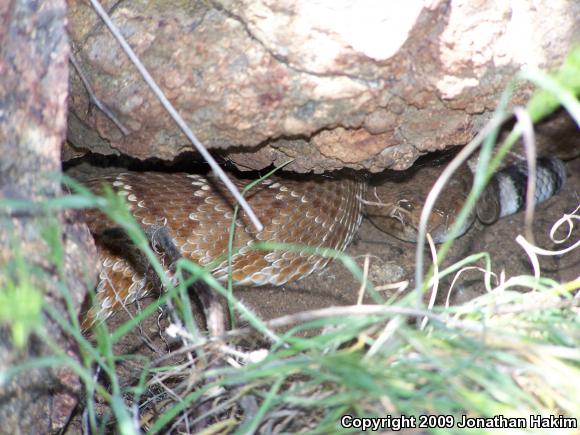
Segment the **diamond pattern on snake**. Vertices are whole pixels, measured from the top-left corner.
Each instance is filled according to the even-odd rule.
[[[276,176],[262,181],[248,193],[247,200],[264,225],[264,229],[257,233],[243,211],[237,217],[231,272],[234,284],[244,286],[281,285],[299,280],[324,267],[330,259],[312,253],[312,249],[272,252],[251,249],[257,241],[278,242],[313,248],[331,248],[343,252],[359,228],[364,214],[380,229],[403,240],[416,241],[419,217],[425,197],[436,178],[437,168],[420,168],[414,186],[401,184],[395,190],[392,185],[370,186],[362,177],[307,177],[303,180]],[[217,179],[210,175],[151,172],[115,172],[88,179],[83,182],[97,194],[107,182],[119,194],[126,198],[130,211],[143,229],[164,228],[181,255],[203,266],[213,264],[212,273],[218,280],[225,281],[229,272],[226,257],[234,200]],[[156,290],[158,283],[151,279],[146,265],[126,237],[120,236],[114,225],[99,210],[86,210],[86,221],[95,239],[99,255],[99,280],[97,288],[97,307],[84,319],[83,326],[87,329],[95,319],[104,320],[122,307]],[[496,173],[477,206],[461,230],[463,235],[477,219],[486,224],[524,209],[527,178],[526,164],[511,165]],[[467,165],[456,174],[435,207],[430,219],[429,231],[437,243],[444,241],[471,187],[473,176]],[[559,191],[566,179],[566,168],[563,162],[555,158],[538,159],[535,203],[541,203]],[[171,274],[170,266],[160,251],[159,258],[167,273]],[[237,188],[242,188],[250,181],[234,178]],[[364,207],[361,198],[366,198],[371,205]],[[224,260],[214,265],[216,259]]]

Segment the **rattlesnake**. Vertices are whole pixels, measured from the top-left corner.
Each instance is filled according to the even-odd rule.
[[[349,244],[361,223],[367,182],[359,177],[311,177],[299,180],[283,177],[272,177],[258,183],[247,196],[248,201],[266,227],[258,234],[242,211],[236,221],[234,247],[238,249],[232,259],[232,279],[239,285],[280,285],[298,280],[325,266],[330,259],[312,252],[312,248],[330,248],[341,252]],[[223,282],[228,276],[227,243],[232,217],[233,198],[213,176],[179,173],[137,172],[118,172],[100,176],[84,181],[97,194],[105,183],[110,183],[118,193],[126,198],[132,215],[145,230],[165,229],[181,256],[192,260],[203,266],[211,265],[214,276]],[[150,292],[157,286],[140,257],[103,214],[96,210],[86,210],[86,221],[96,241],[100,260],[99,283],[97,289],[98,308],[83,322],[86,328],[94,318],[106,319],[122,305],[130,303]],[[393,185],[379,189],[372,188],[367,196],[371,201],[379,199],[381,206],[369,206],[366,213],[378,227],[404,240],[414,240],[424,197],[416,197],[416,190],[401,188],[393,189]],[[478,216],[486,223],[522,209],[526,182],[525,165],[516,165],[496,173],[477,208],[462,229],[464,233]],[[445,238],[471,186],[472,174],[463,170],[450,183],[442,201],[437,202],[429,230],[438,243]],[[536,204],[558,192],[566,178],[565,166],[559,159],[538,160]],[[251,248],[258,241],[270,241],[312,247],[290,251],[258,251]],[[430,187],[435,180],[434,169],[422,168],[417,175],[426,180],[417,182]],[[158,254],[164,267],[169,268],[164,254],[161,250]],[[249,181],[233,179],[239,189]]]
[[[420,215],[426,196],[441,172],[440,167],[426,166],[419,169],[412,168],[410,174],[399,175],[396,188],[391,184],[381,183],[374,186],[369,197],[373,205],[367,206],[367,216],[380,229],[404,241],[416,242]],[[528,172],[526,163],[510,164],[494,174],[474,209],[465,221],[459,231],[459,236],[463,235],[477,220],[486,225],[492,224],[500,218],[516,213],[525,207],[526,192]],[[473,185],[473,173],[468,165],[463,165],[454,175],[438,200],[430,216],[428,230],[436,244],[444,242]],[[538,204],[548,199],[560,190],[566,179],[566,166],[559,158],[540,158],[537,162],[536,185],[534,203]]]

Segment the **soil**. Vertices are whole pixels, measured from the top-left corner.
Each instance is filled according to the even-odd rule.
[[[360,284],[339,261],[334,261],[320,273],[293,284],[275,288],[235,288],[235,296],[261,318],[266,320],[286,315],[325,307],[356,304],[359,296]],[[524,274],[529,275],[533,273],[529,259],[515,238],[523,232],[524,213],[519,213],[502,219],[491,226],[485,227],[477,225],[456,241],[444,264],[449,265],[471,254],[484,251],[490,253],[493,273],[505,273],[505,278]],[[415,244],[401,241],[380,231],[365,219],[357,236],[346,251],[362,269],[365,257],[369,258],[369,278],[375,286],[405,280],[409,280],[409,286],[401,295],[412,290],[415,259]],[[580,203],[580,158],[568,163],[568,179],[560,194],[537,207],[533,225],[534,237],[538,246],[550,250],[563,249],[548,238],[551,226],[566,213],[571,213]],[[141,330],[128,335],[118,343],[117,350],[122,353],[143,353],[153,356],[162,354],[173,346],[162,332],[168,324],[167,320],[162,314],[147,319],[141,326]],[[580,275],[580,248],[562,256],[540,257],[542,276],[562,282],[573,280]],[[451,304],[461,304],[484,293],[483,274],[479,271],[473,270],[462,274],[453,287],[450,297]],[[437,298],[437,303],[444,303],[449,291],[451,278],[442,281]],[[128,318],[127,313],[120,313],[108,322],[112,329]],[[580,230],[577,226],[565,246],[569,246],[580,239]],[[150,297],[140,301],[141,306],[148,304],[154,298]],[[365,294],[365,302],[372,303],[371,299]],[[149,347],[145,343],[145,336],[151,341]],[[476,265],[483,267],[484,263],[481,259]],[[384,298],[395,294],[392,289]],[[426,251],[426,258],[429,264],[430,254]],[[245,324],[242,319],[237,326]],[[129,311],[136,310],[134,305]]]
[[[235,288],[235,296],[261,318],[266,320],[295,313],[333,306],[357,304],[361,285],[339,261],[334,261],[323,271],[294,284],[276,288]],[[503,219],[488,227],[475,226],[455,242],[445,264],[449,265],[473,253],[485,251],[491,255],[493,273],[505,272],[505,278],[532,273],[530,262],[523,250],[514,240],[523,230],[523,212]],[[401,241],[380,231],[365,218],[357,236],[346,251],[362,269],[366,256],[369,260],[369,278],[376,287],[392,282],[408,280],[410,285],[398,296],[403,296],[414,289],[413,277],[416,245]],[[548,238],[551,226],[566,213],[572,213],[580,203],[580,158],[568,163],[568,181],[560,193],[555,197],[537,207],[533,227],[537,245],[548,250],[563,249]],[[181,346],[179,341],[168,337],[165,331],[170,323],[166,312],[159,311],[156,315],[151,316],[114,345],[115,355],[140,355],[154,360]],[[580,248],[565,255],[541,258],[542,276],[562,282],[570,281],[580,276]],[[450,296],[451,304],[461,304],[484,293],[483,274],[479,271],[473,270],[462,274],[455,284]],[[143,360],[133,358],[117,359],[116,369],[122,387],[134,385],[142,372]],[[114,329],[128,319],[128,315],[153,301],[155,297],[149,297],[127,307],[127,312],[121,312],[108,321],[109,328]],[[451,277],[441,281],[436,303],[444,303],[449,291]],[[185,354],[172,354],[162,364],[179,366],[188,360]],[[250,342],[245,340],[238,344],[245,348],[262,347],[257,337]],[[580,239],[580,230],[577,226],[565,246],[569,246]],[[199,323],[203,325],[203,317],[197,308],[194,314]],[[70,427],[80,428],[80,419],[76,418]],[[98,413],[106,411],[106,406],[98,404]],[[392,290],[383,295],[386,299],[394,294]],[[240,318],[235,326],[243,326],[245,322]],[[366,294],[363,302],[374,303]],[[307,334],[314,334],[318,331],[310,330]],[[426,252],[427,262],[431,256]],[[484,266],[480,259],[478,266]],[[166,387],[171,388],[172,380]]]
[[[236,295],[263,318],[268,319],[297,312],[336,305],[356,304],[359,292],[360,284],[339,261],[334,261],[324,270],[295,284],[273,289],[258,288],[237,290]],[[450,265],[471,254],[484,251],[489,253],[492,259],[492,270],[498,274],[504,270],[506,278],[524,274],[533,274],[531,263],[522,248],[514,239],[523,232],[524,212],[502,219],[491,226],[485,227],[477,225],[456,241],[444,265]],[[357,237],[346,251],[362,269],[365,256],[369,256],[369,276],[375,286],[403,280],[409,280],[408,292],[414,287],[415,244],[399,240],[379,230],[365,218]],[[580,203],[580,159],[568,163],[568,180],[561,192],[555,197],[537,207],[533,225],[533,232],[537,246],[550,250],[563,249],[549,239],[549,232],[553,224],[566,213],[571,213]],[[542,276],[562,282],[572,280],[580,275],[580,248],[563,256],[544,257],[540,260]],[[482,272],[466,272],[455,284],[451,297],[451,303],[460,304],[485,292]],[[444,302],[449,285],[441,285],[438,301]],[[580,238],[580,230],[577,226],[566,247]],[[426,252],[425,256],[428,262],[431,254]],[[483,268],[483,260],[476,264]],[[368,296],[365,301],[372,302]]]

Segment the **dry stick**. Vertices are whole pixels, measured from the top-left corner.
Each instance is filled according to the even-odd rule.
[[[380,315],[405,315],[415,317],[427,317],[445,324],[446,317],[435,314],[429,311],[406,307],[385,306],[379,305],[352,305],[354,306],[333,307],[318,309],[280,317],[265,322],[265,324],[272,328],[278,328],[289,325],[333,317],[363,316]],[[240,329],[229,331],[224,335],[228,336],[234,336],[243,335],[254,330],[250,328],[240,328]]]
[[[534,244],[534,238],[532,230],[532,226],[534,213],[537,169],[536,171],[536,151],[534,129],[531,117],[525,109],[521,107],[515,107],[514,113],[518,121],[522,127],[522,131],[523,141],[527,159],[528,169],[525,217],[524,219],[525,225],[524,233],[528,241]]]
[[[352,306],[331,307],[298,313],[281,317],[264,322],[266,326],[273,329],[299,323],[335,317],[339,318],[359,316],[366,317],[374,315],[379,316],[406,316],[420,318],[426,317],[433,321],[436,321],[450,328],[456,328],[475,333],[482,333],[489,330],[489,326],[484,322],[473,320],[460,320],[443,313],[439,315],[429,311],[407,307],[374,305],[350,305]],[[190,352],[215,341],[226,341],[230,338],[254,334],[256,330],[249,327],[245,327],[234,330],[230,330],[220,337],[204,338],[193,345],[179,349],[172,353],[157,358],[152,365],[157,366],[165,360],[180,354]],[[565,307],[574,307],[580,304],[579,300],[567,300],[549,304],[543,303],[531,306],[518,305],[514,308],[507,304],[494,307],[493,315],[500,315],[506,313],[512,314]],[[494,333],[501,333],[497,329]]]
[[[409,284],[409,280],[405,280],[397,282],[383,285],[375,287],[375,290],[379,292],[381,291],[392,290],[396,290],[397,294],[403,292],[401,291],[405,291]]]
[[[255,227],[258,232],[263,230],[263,226],[247,202],[242,196],[238,190],[204,146],[197,138],[170,102],[139,59],[101,5],[98,0],[90,0],[93,7],[120,45],[148,85],[155,94],[163,106],[183,132],[210,166],[212,170],[224,184],[244,210]]]
[[[334,317],[341,318],[359,316],[365,317],[374,315],[381,316],[393,315],[394,316],[405,316],[422,318],[425,317],[443,324],[460,325],[467,328],[479,328],[479,326],[474,327],[472,324],[479,325],[479,323],[474,321],[458,321],[451,319],[445,315],[439,315],[429,311],[406,307],[375,305],[353,305],[349,306],[331,307],[301,312],[272,319],[264,322],[267,327],[274,329],[290,325]],[[186,348],[179,349],[172,353],[161,357],[154,361],[154,365],[173,356],[192,351],[209,343],[210,342],[221,341],[225,342],[230,338],[243,336],[255,333],[256,329],[249,327],[245,327],[228,331],[220,337],[203,338],[193,345]]]
[[[368,275],[369,271],[369,265],[370,261],[369,256],[367,253],[365,256],[363,270],[363,279],[360,287],[357,301],[357,305],[361,305],[364,297],[365,290],[367,286]]]
[[[396,205],[393,203],[385,203],[378,201],[371,201],[363,198],[359,195],[357,195],[357,200],[361,202],[362,204],[371,206],[384,207],[389,206],[393,207]],[[376,187],[375,189],[375,196],[376,194]]]
[[[89,81],[85,75],[80,65],[76,59],[73,53],[69,54],[69,59],[75,69],[87,91],[90,101],[109,118],[126,137],[130,133],[128,129],[120,122],[110,109],[99,100],[96,96]]]

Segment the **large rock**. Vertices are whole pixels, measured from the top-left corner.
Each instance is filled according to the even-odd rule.
[[[468,142],[490,116],[504,87],[518,70],[524,67],[552,68],[560,63],[574,40],[580,40],[580,2],[561,0],[520,1],[408,0],[405,5],[377,0],[218,0],[203,2],[125,0],[120,3],[109,0],[104,2],[118,27],[171,100],[202,141],[210,148],[228,149],[229,157],[241,166],[256,169],[295,158],[289,169],[322,171],[346,166],[376,171],[386,168],[402,169],[410,165],[420,153]],[[155,156],[168,160],[192,148],[137,73],[87,2],[70,0],[70,31],[77,57],[98,98],[112,111],[129,132],[125,136],[105,114],[91,107],[84,85],[73,75],[69,136],[72,154],[90,150],[102,153],[123,153],[142,159]],[[524,103],[529,95],[528,87],[520,87],[514,97],[514,104]]]
[[[64,429],[78,402],[78,396],[82,389],[76,374],[70,368],[55,363],[50,367],[33,364],[41,357],[55,355],[55,345],[71,359],[79,359],[77,344],[47,312],[47,306],[66,320],[69,313],[63,297],[63,288],[70,292],[71,310],[79,310],[95,271],[95,248],[87,228],[75,219],[75,212],[56,213],[40,207],[17,211],[4,205],[0,209],[0,296],[4,305],[0,319],[0,434],[35,434],[58,433]],[[66,4],[64,0],[17,0],[0,4],[0,200],[26,200],[38,202],[61,195],[59,180],[61,145],[65,137],[69,47],[65,28]],[[28,327],[32,333],[27,341],[25,332]]]

